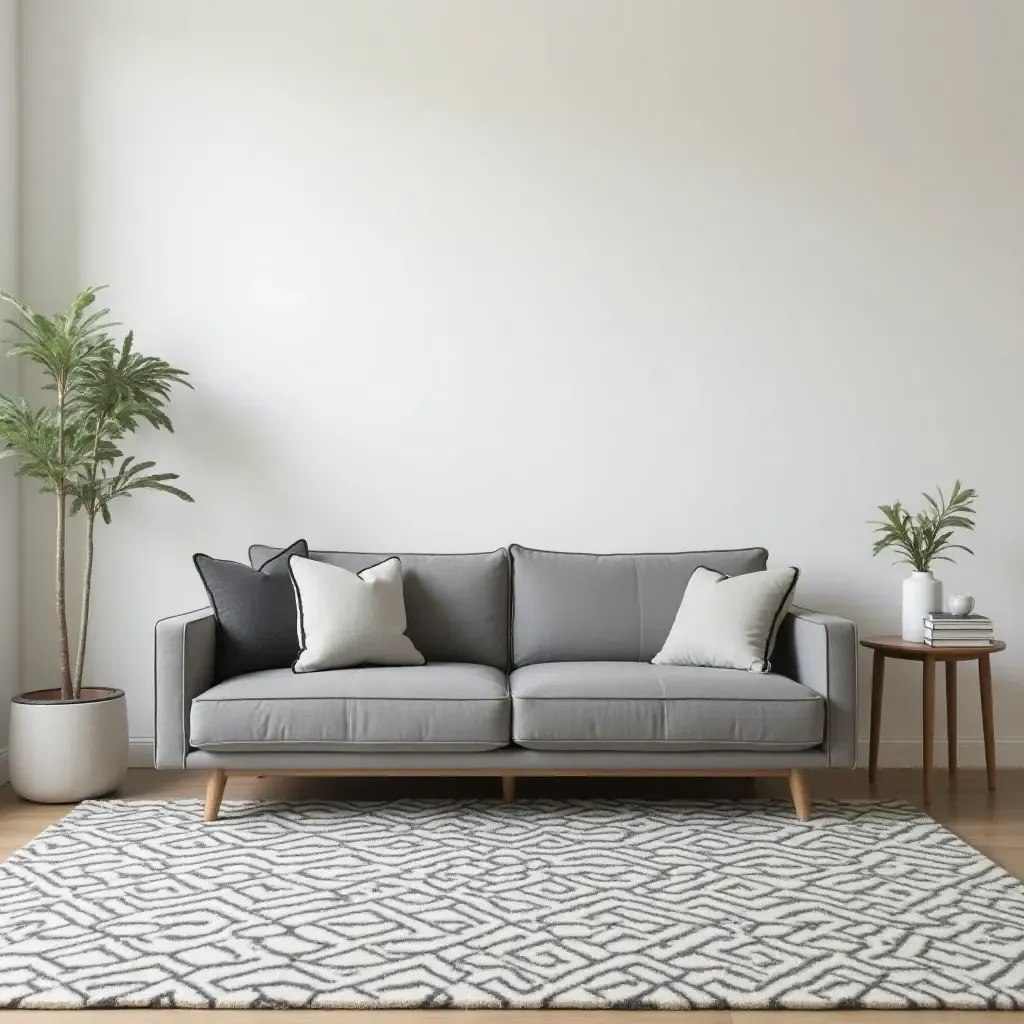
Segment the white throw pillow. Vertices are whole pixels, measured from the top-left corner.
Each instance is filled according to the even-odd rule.
[[[352,667],[360,665],[409,666],[424,664],[424,658],[405,634],[407,624],[403,593],[401,564],[398,558],[390,558],[357,574],[343,568],[295,555],[289,559],[289,569],[296,597],[300,653],[292,668],[297,673]]]
[[[793,567],[760,571],[730,577],[705,567],[699,567],[694,572],[688,584],[668,637],[662,649],[653,660],[653,664],[697,666],[740,669],[756,672],[770,672],[770,656],[781,623],[791,601],[800,570]]]

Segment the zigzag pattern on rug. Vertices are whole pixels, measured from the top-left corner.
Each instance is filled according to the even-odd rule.
[[[227,803],[218,822],[203,823],[196,801],[85,802],[0,866],[0,1005],[8,1007],[640,1007],[655,1008],[1024,1007],[1024,885],[907,803],[820,801],[810,823],[795,821],[790,805],[768,801],[692,803],[599,800],[342,802],[338,803]]]

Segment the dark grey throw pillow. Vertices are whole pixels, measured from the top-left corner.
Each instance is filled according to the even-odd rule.
[[[290,667],[298,656],[297,613],[293,586],[288,571],[288,558],[293,555],[308,557],[308,546],[305,540],[298,540],[256,569],[233,561],[216,559],[204,554],[194,554],[194,563],[208,594],[217,622],[216,677],[220,680],[256,671]]]

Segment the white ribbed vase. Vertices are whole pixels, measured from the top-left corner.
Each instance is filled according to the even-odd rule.
[[[942,583],[934,577],[931,571],[923,572],[914,571],[903,583],[902,618],[902,639],[919,643],[924,641],[924,619],[932,613],[941,611],[943,606],[943,594]]]

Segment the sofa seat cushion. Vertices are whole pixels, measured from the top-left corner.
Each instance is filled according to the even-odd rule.
[[[563,662],[532,665],[513,671],[509,680],[513,706],[513,741],[523,747],[542,750],[696,751],[703,750],[797,751],[821,745],[824,737],[825,705],[821,696],[787,677],[773,673],[753,674],[742,670],[656,665],[633,662]]]
[[[289,669],[265,671],[231,678],[203,692],[192,702],[190,746],[208,751],[301,752],[363,751],[483,751],[505,746],[510,742],[510,704],[505,673],[486,665],[444,663],[412,667],[373,667],[295,674]]]

